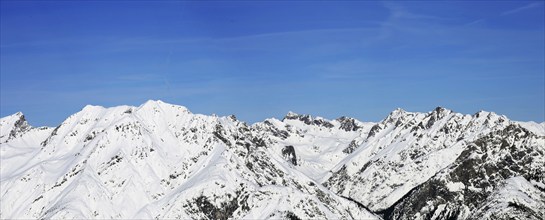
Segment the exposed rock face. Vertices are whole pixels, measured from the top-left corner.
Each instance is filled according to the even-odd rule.
[[[343,153],[350,154],[356,150],[360,145],[362,141],[362,139],[355,139],[351,141],[348,147],[343,150]]]
[[[20,112],[0,119],[0,193],[1,197],[0,219],[23,218],[113,218],[236,219],[507,219],[541,219],[545,214],[545,124],[515,122],[496,114],[482,111],[472,115],[463,115],[439,107],[428,113],[411,113],[398,108],[378,123],[367,123],[343,116],[335,120],[290,113],[282,120],[268,119],[250,126],[233,116],[222,117],[194,114],[184,107],[157,101],[149,101],[139,107],[123,106],[110,108],[87,106],[54,128],[32,128]]]
[[[294,165],[297,165],[297,159],[294,147],[290,145],[289,146],[285,146],[283,150],[282,151],[282,155],[289,161]]]
[[[337,119],[337,121],[339,121],[341,123],[340,128],[346,131],[357,131],[357,130],[362,128],[357,124],[355,119],[343,116]]]
[[[542,167],[545,162],[545,149],[543,145],[544,137],[538,137],[517,125],[510,125],[504,129],[493,132],[471,143],[458,157],[454,163],[421,185],[417,187],[385,212],[387,219],[412,219],[416,218],[431,219],[484,219],[510,219],[514,218],[525,219],[538,219],[545,216],[545,191],[541,188],[545,176]],[[512,188],[506,191],[506,187]]]
[[[308,115],[301,115],[291,112],[285,116],[283,120],[298,120],[308,125],[313,125],[322,126],[327,128],[331,128],[335,126],[328,121],[318,117],[319,118],[313,118],[312,116]]]
[[[31,129],[31,126],[29,126],[26,120],[24,115],[20,112],[19,112],[15,114],[1,119],[0,123],[2,126],[1,130],[2,132],[0,135],[0,143],[3,143],[9,140],[17,137],[21,135],[25,132]]]
[[[473,116],[457,114],[442,108],[437,108],[428,114],[410,113],[401,110],[394,111],[384,120],[373,126],[365,140],[356,149],[349,147],[345,151],[351,154],[350,158],[338,164],[324,185],[341,195],[348,197],[366,206],[374,212],[383,214],[387,219],[411,219],[426,218],[446,219],[450,217],[464,219],[477,210],[484,210],[481,206],[468,205],[472,200],[477,204],[482,204],[503,184],[502,180],[510,178],[522,177],[539,188],[543,182],[542,178],[532,179],[531,176],[538,176],[539,172],[534,170],[543,159],[544,137],[522,127],[519,123],[510,121],[506,118],[493,113],[481,112]],[[447,190],[462,184],[472,190],[465,193],[454,192]],[[436,177],[452,167],[450,179]],[[484,155],[474,156],[475,151],[488,152]],[[543,206],[542,202],[535,201]]]

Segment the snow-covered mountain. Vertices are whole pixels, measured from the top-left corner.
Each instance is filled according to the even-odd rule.
[[[542,218],[545,214],[545,182],[543,173],[545,161],[545,123],[511,121],[504,116],[482,111],[472,115],[463,115],[440,107],[428,113],[412,113],[397,109],[379,123],[361,122],[353,118],[343,117],[332,120],[289,112],[283,119],[268,119],[250,126],[232,116],[222,117],[194,114],[184,107],[157,101],[149,101],[138,107],[128,106],[111,107],[87,106],[55,128],[29,126],[21,112],[0,119],[0,219],[27,218],[108,218],[247,219],[287,218],[292,219],[413,219]]]

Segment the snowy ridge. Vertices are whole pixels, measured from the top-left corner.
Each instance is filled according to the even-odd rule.
[[[399,109],[394,111],[385,119],[372,128],[366,140],[353,154],[349,156],[337,166],[332,176],[325,184],[341,194],[359,201],[374,211],[381,211],[391,206],[410,190],[426,181],[436,173],[453,162],[467,146],[467,142],[494,130],[506,127],[510,122],[503,116],[499,116],[493,113],[479,112],[473,116],[459,114],[443,108],[437,108],[429,113],[412,113]]]
[[[44,135],[34,135],[38,131],[28,130],[19,137],[0,146],[2,165],[0,169],[2,204],[0,218],[208,218],[212,219],[241,218],[270,218],[291,215],[303,218],[339,218],[343,216],[366,219],[375,219],[375,215],[361,209],[354,203],[340,197],[300,173],[290,171],[290,165],[284,160],[276,160],[267,153],[266,145],[257,137],[253,136],[247,126],[233,117],[220,117],[192,114],[184,107],[167,104],[160,101],[150,101],[138,107],[124,106],[110,108],[87,106]],[[20,143],[29,143],[29,151],[17,152]],[[11,123],[15,120],[2,120]]]
[[[232,116],[222,117],[193,114],[187,108],[158,101],[149,101],[139,106],[120,106],[109,108],[88,105],[55,128],[36,128],[29,126],[21,112],[0,119],[0,218],[106,218],[249,219],[288,218],[409,219],[480,218],[511,217],[520,215],[543,216],[545,182],[543,174],[545,139],[545,123],[511,121],[504,116],[482,111],[472,115],[463,115],[440,107],[428,113],[413,113],[397,109],[379,123],[363,122],[345,116],[334,120],[289,112],[282,120],[271,118],[249,126]],[[513,215],[502,211],[506,207],[519,214]],[[453,204],[440,199],[451,195]]]
[[[11,139],[15,138],[31,128],[26,121],[24,116],[22,112],[18,112],[14,114],[0,119],[0,125],[2,125],[0,128],[0,143],[2,143],[6,142]]]
[[[545,137],[536,135],[517,124],[512,124],[503,129],[493,132],[474,141],[463,151],[453,164],[442,170],[427,181],[415,188],[384,213],[387,217],[393,219],[467,219],[538,219],[543,217],[545,213],[545,195],[543,185],[545,177],[543,170],[543,164],[545,164]]]
[[[540,136],[545,136],[545,122],[540,123],[536,123],[536,122],[531,121],[529,122],[516,122],[519,124],[523,127],[536,134]]]

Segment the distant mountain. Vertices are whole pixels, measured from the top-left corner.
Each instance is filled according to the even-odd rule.
[[[250,126],[232,116],[222,117],[194,114],[184,107],[157,101],[149,101],[138,107],[122,106],[109,108],[87,106],[55,128],[29,126],[21,112],[0,119],[0,219],[28,218],[99,218],[148,219],[152,218],[203,219],[280,219],[542,219],[545,214],[545,123],[511,121],[504,116],[482,111],[472,115],[463,115],[440,107],[428,113],[410,113],[398,108],[379,123],[363,122],[345,116],[332,120],[290,112],[282,119],[268,119]]]

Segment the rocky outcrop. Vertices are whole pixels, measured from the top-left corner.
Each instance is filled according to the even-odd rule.
[[[285,146],[282,151],[282,154],[284,158],[294,165],[297,165],[297,159],[294,147],[290,145],[289,146]]]

